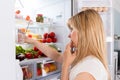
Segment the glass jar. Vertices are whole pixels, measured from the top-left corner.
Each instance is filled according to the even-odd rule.
[[[37,13],[36,22],[40,22],[43,23],[44,19],[42,14],[38,14]]]

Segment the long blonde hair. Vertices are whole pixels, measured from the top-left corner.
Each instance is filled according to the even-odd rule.
[[[78,31],[78,39],[77,52],[76,56],[77,56],[74,61],[72,65],[74,66],[80,61],[84,58],[90,55],[92,55],[99,59],[103,64],[106,69],[107,70],[108,70],[107,57],[107,55],[105,43],[105,37],[103,24],[102,20],[100,16],[95,10],[89,9],[84,11],[83,11],[70,18],[68,21],[68,26],[72,26],[75,27]]]

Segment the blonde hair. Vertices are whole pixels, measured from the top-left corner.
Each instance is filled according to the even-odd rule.
[[[106,58],[107,60],[107,54],[106,50],[105,41],[104,29],[102,20],[100,16],[95,10],[89,9],[84,11],[83,11],[70,18],[68,21],[68,26],[72,26],[76,28],[78,31],[78,39],[77,52],[76,56],[77,56],[74,61],[72,65],[73,66],[74,66],[80,61],[84,58],[90,55],[92,55],[98,58],[103,64],[107,71],[108,71],[108,66]]]

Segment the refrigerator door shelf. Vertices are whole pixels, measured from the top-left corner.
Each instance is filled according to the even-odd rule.
[[[80,6],[89,7],[111,7],[110,3],[111,4],[112,3],[108,0],[96,0],[98,1],[94,0],[83,0],[77,3],[79,3],[78,6],[79,4],[79,8]]]

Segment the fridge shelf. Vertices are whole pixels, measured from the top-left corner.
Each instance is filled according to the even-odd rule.
[[[96,11],[101,15],[110,15],[110,12],[112,10],[108,7],[81,7],[80,6],[79,11],[83,11],[88,9],[92,9]]]
[[[27,27],[29,24],[29,28],[45,28],[43,27],[47,28],[52,27],[52,25],[51,27],[52,23],[42,23],[30,21],[27,21],[23,19],[15,19],[16,27],[19,27],[17,28],[22,27]]]
[[[46,64],[44,63],[49,63],[56,62],[54,61],[49,58],[38,58],[36,59],[26,59],[22,61],[20,61],[20,65],[22,65],[34,63],[41,63]]]
[[[78,6],[79,4],[79,8],[80,6],[87,7],[112,7],[111,4],[112,3],[108,0],[102,0],[104,1],[98,0],[93,0],[95,1],[91,0],[81,0],[83,1],[79,2]]]

